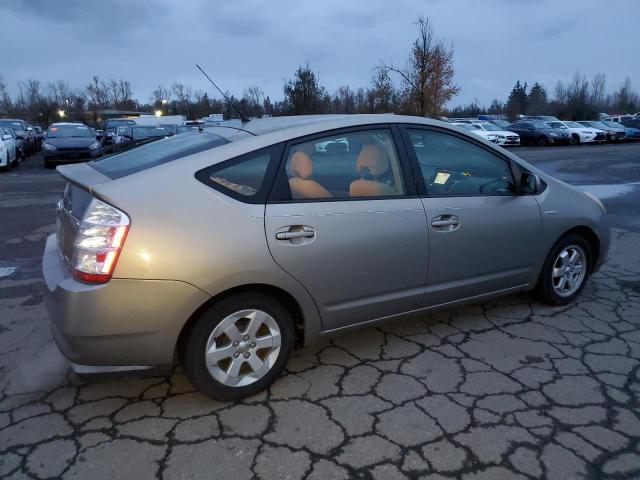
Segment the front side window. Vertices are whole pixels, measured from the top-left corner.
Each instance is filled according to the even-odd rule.
[[[291,147],[284,163],[284,171],[280,172],[286,186],[280,189],[278,200],[302,200],[355,199],[398,196],[406,194],[402,172],[391,132],[385,129],[375,129],[338,134],[298,144]]]
[[[492,153],[462,138],[446,133],[426,130],[408,129],[409,140],[417,158],[427,191],[427,195],[442,196],[494,195],[511,195],[515,190],[512,176],[508,163]]]

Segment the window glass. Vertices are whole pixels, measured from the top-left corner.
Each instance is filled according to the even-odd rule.
[[[462,196],[467,195],[508,195],[515,191],[512,175],[508,163],[490,152],[464,139],[449,134],[433,131],[408,129],[409,140],[417,157],[427,190],[427,194],[434,195]]]
[[[219,187],[222,187],[223,192],[227,190],[242,197],[251,197],[256,195],[264,182],[265,176],[271,157],[270,153],[262,153],[244,158],[239,161],[235,161],[225,162],[208,170],[208,174],[209,180]]]
[[[214,148],[229,143],[226,139],[214,134],[195,132],[163,139],[95,161],[91,163],[94,168],[111,178],[120,178],[162,164],[200,152]]]
[[[277,198],[283,200],[345,199],[405,195],[405,190],[401,168],[390,131],[382,129],[345,133],[329,137],[325,137],[293,146],[290,150],[285,165],[285,171],[288,189],[288,198]]]

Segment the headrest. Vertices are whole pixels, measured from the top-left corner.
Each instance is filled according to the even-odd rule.
[[[297,152],[292,156],[291,163],[291,172],[295,178],[296,177],[303,179],[307,179],[311,177],[313,173],[313,163],[311,159],[308,155],[303,152]]]
[[[386,154],[382,148],[374,144],[363,145],[357,160],[357,173],[364,173],[367,169],[372,175],[377,176],[383,174],[389,169],[389,161]]]

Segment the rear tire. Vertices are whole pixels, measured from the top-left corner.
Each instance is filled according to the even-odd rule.
[[[205,311],[190,329],[179,346],[179,359],[187,377],[200,392],[213,399],[234,401],[254,395],[271,385],[280,375],[290,357],[295,341],[293,320],[289,311],[279,302],[266,294],[246,292],[233,295],[222,300]]]
[[[551,249],[543,266],[536,288],[536,295],[542,302],[552,305],[565,305],[574,301],[581,292],[589,278],[592,265],[592,250],[590,244],[582,235],[570,234],[559,239]],[[575,260],[570,258],[575,255]]]

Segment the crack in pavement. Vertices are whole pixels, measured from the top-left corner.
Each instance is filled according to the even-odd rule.
[[[179,475],[209,478],[214,470],[220,478],[416,478],[435,473],[445,478],[629,478],[640,475],[640,258],[638,233],[615,230],[610,257],[572,306],[552,307],[536,303],[525,293],[491,301],[439,311],[352,332],[295,352],[284,375],[268,390],[238,403],[210,401],[193,390],[178,366],[169,377],[115,379],[74,387],[65,379],[66,367],[51,339],[37,280],[0,279],[0,477],[4,478],[113,478],[124,473],[133,478],[172,478]]]

